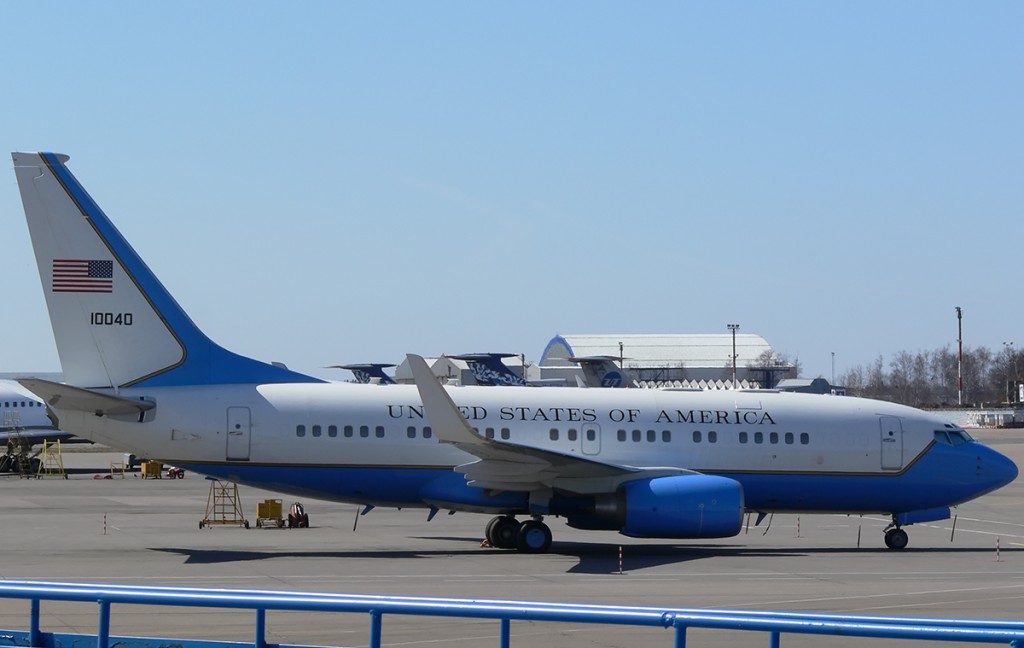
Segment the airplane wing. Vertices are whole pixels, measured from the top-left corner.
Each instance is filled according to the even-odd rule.
[[[84,438],[76,437],[70,433],[65,432],[51,428],[39,429],[26,429],[20,428],[16,429],[0,428],[0,445],[5,445],[12,440],[33,445],[47,441],[51,442],[59,440],[64,444],[71,443],[93,443],[92,441]]]
[[[28,378],[21,378],[16,381],[40,398],[48,405],[61,409],[91,412],[99,416],[110,416],[132,414],[141,414],[154,408],[156,403],[148,401],[134,400],[84,389],[40,379]]]
[[[469,424],[443,386],[438,382],[421,356],[408,354],[408,361],[427,417],[434,433],[439,439],[479,458],[476,462],[457,466],[455,470],[464,474],[471,485],[490,490],[533,491],[543,489],[557,488],[577,493],[606,492],[619,483],[645,477],[686,474],[693,474],[693,471],[675,468],[644,468],[616,465],[542,449],[502,442],[480,436]]]

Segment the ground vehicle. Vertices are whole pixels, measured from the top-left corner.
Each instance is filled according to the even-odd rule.
[[[288,516],[288,528],[309,528],[309,517],[304,508],[301,502],[296,502],[291,505]]]

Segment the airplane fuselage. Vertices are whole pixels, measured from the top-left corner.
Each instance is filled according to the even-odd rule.
[[[859,398],[767,392],[710,392],[509,387],[455,387],[448,390],[465,418],[482,436],[509,444],[540,448],[620,466],[681,468],[731,478],[741,483],[748,511],[900,512],[954,505],[999,486],[1006,460],[939,417],[909,407]],[[61,411],[62,426],[77,433],[200,472],[295,494],[333,500],[409,507],[434,505],[455,510],[494,511],[527,510],[525,495],[490,493],[467,484],[453,469],[477,458],[437,439],[430,429],[416,387],[318,383],[156,388],[120,391],[122,397],[144,396],[158,403],[151,420],[140,422]]]

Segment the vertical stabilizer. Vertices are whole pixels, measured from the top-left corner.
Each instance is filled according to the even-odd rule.
[[[12,153],[14,165],[65,380],[70,384],[85,387],[107,387],[266,382],[304,382],[316,379],[231,353],[210,341],[188,317],[65,166],[69,157],[51,153]]]

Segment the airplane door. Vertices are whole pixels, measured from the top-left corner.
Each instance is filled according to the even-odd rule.
[[[886,470],[899,470],[903,468],[903,433],[900,419],[895,417],[880,417],[881,443],[881,469]]]
[[[600,426],[595,424],[586,424],[582,426],[581,443],[582,454],[593,455],[599,454],[601,449],[601,443]]]
[[[230,461],[248,461],[250,457],[251,429],[251,417],[249,407],[228,407],[227,412],[227,436],[226,459]]]

